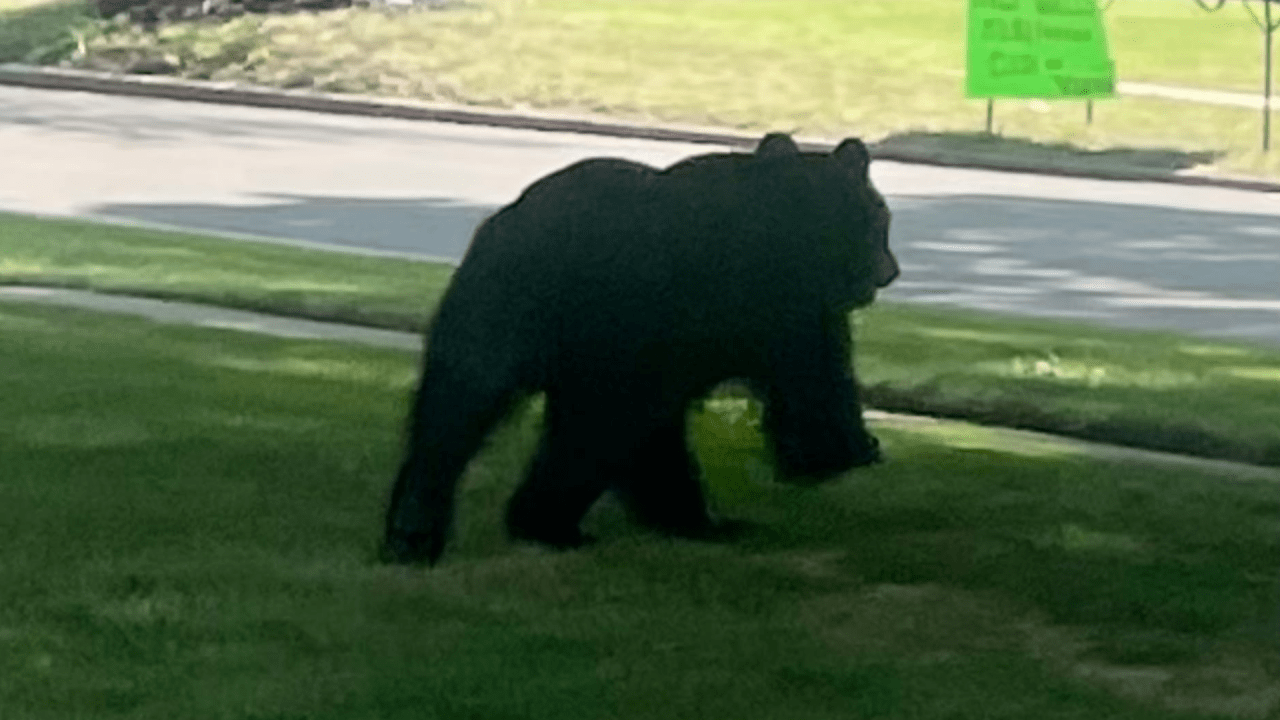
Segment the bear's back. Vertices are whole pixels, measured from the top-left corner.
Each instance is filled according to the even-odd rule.
[[[753,306],[773,292],[804,292],[796,282],[804,268],[792,266],[813,254],[803,246],[831,207],[813,189],[825,180],[813,177],[816,158],[759,159],[746,153],[720,153],[691,157],[663,170],[627,160],[606,158],[581,161],[540,179],[481,226],[463,263],[501,264],[506,278],[539,295],[549,286],[560,295],[574,294],[574,304],[620,306],[643,302],[656,311],[666,304],[740,307],[749,302],[746,293],[754,294]]]

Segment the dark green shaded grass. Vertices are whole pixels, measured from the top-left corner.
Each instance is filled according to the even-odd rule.
[[[1266,663],[1280,554],[1280,486],[1082,459],[1065,446],[1011,444],[994,431],[968,426],[878,428],[892,461],[814,489],[774,484],[750,404],[722,397],[694,417],[693,434],[717,511],[757,525],[739,542],[721,545],[668,541],[633,527],[606,501],[587,520],[600,542],[586,551],[556,554],[510,544],[502,537],[499,508],[531,453],[541,419],[537,401],[510,418],[469,471],[460,500],[459,534],[441,566],[430,572],[372,565],[383,497],[397,461],[401,422],[415,371],[410,354],[156,325],[113,317],[0,304],[0,392],[6,412],[0,416],[0,705],[6,718],[672,718],[1188,718],[1110,685],[1077,679],[1079,663],[1174,665],[1183,673],[1211,672],[1225,655],[1253,670],[1237,695],[1263,692],[1280,678]],[[1206,712],[1222,704],[1213,694],[1170,683],[1157,698],[1190,697]]]
[[[857,361],[869,404],[880,408],[969,419],[990,424],[1016,426],[1141,447],[1280,466],[1280,350],[1166,334],[1117,331],[1087,325],[881,302],[859,313]],[[453,270],[447,265],[344,255],[265,244],[0,214],[0,283],[38,284],[189,300],[277,313],[415,331],[423,327]]]

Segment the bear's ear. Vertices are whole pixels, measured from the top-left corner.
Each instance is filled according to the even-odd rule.
[[[854,177],[866,177],[870,161],[869,153],[863,142],[857,138],[847,138],[834,150],[833,155]]]
[[[764,159],[799,155],[799,148],[791,137],[784,133],[770,133],[763,138],[755,150],[756,157]]]

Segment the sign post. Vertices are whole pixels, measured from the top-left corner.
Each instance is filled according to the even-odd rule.
[[[1115,81],[1114,64],[1110,58],[1101,17],[1096,0],[969,0],[966,97],[991,99],[996,97],[1093,99],[1114,97]]]
[[[1275,30],[1280,28],[1280,23],[1273,22],[1271,7],[1276,0],[1262,0],[1265,19],[1260,19],[1248,3],[1241,0],[1241,4],[1245,6],[1254,21],[1263,30],[1264,48],[1264,82],[1263,105],[1263,129],[1262,150],[1268,153],[1270,142],[1271,89],[1272,83],[1272,38]],[[1209,8],[1201,4],[1207,11]]]

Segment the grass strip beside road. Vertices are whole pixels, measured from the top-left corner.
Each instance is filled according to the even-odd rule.
[[[452,266],[440,263],[402,261],[296,248],[264,242],[238,241],[96,223],[32,218],[0,212],[0,284],[39,285],[165,299],[180,299],[234,308],[411,331],[421,329],[452,274]]]
[[[587,518],[599,544],[579,552],[550,553],[514,546],[502,538],[501,506],[534,448],[540,420],[535,403],[513,417],[471,466],[460,496],[459,535],[443,565],[427,573],[371,564],[383,499],[398,456],[401,423],[416,369],[407,353],[155,324],[89,313],[0,304],[0,394],[7,410],[0,418],[0,528],[0,704],[9,720],[97,717],[416,717],[631,718],[707,717],[802,720],[857,717],[1184,720],[1195,717],[1265,717],[1276,710],[1279,678],[1270,658],[1280,485],[1226,482],[1189,471],[1098,462],[1053,444],[1010,444],[996,431],[950,423],[912,429],[876,428],[894,461],[813,489],[774,484],[754,420],[727,401],[695,416],[694,434],[712,500],[721,513],[757,523],[758,531],[728,545],[666,541],[637,529],[608,501]]]
[[[1087,125],[1082,101],[998,100],[995,107],[996,138],[983,135],[986,102],[964,98],[966,4],[955,0],[900,2],[832,2],[824,0],[494,0],[429,12],[359,9],[271,16],[249,15],[224,23],[177,24],[152,32],[108,25],[82,28],[39,46],[22,38],[44,36],[33,29],[0,36],[0,57],[114,70],[148,65],[151,73],[168,66],[181,77],[425,99],[466,105],[589,113],[642,122],[690,123],[754,131],[783,130],[836,138],[854,135],[943,157],[1002,156],[1077,170],[1138,169],[1161,175],[1189,167],[1280,177],[1280,155],[1261,153],[1258,111],[1130,96],[1095,103],[1093,123]],[[1242,4],[1232,3],[1210,16],[1188,2],[1125,0],[1105,13],[1110,42],[1121,80],[1251,92],[1261,89],[1260,34]],[[73,5],[36,5],[0,16],[3,26],[45,28]]]
[[[880,303],[861,313],[857,362],[868,403],[880,409],[967,419],[975,422],[1036,430],[1116,444],[1280,467],[1280,351],[1265,346],[1200,339],[1172,333],[1123,331],[1085,324],[892,303]]]
[[[884,409],[962,418],[1160,450],[1280,466],[1280,350],[1166,334],[1119,331],[1078,324],[882,302],[858,314],[857,364],[869,404]],[[55,286],[187,300],[275,313],[414,331],[423,328],[453,269],[444,265],[365,257],[147,230],[0,214],[0,283]]]

